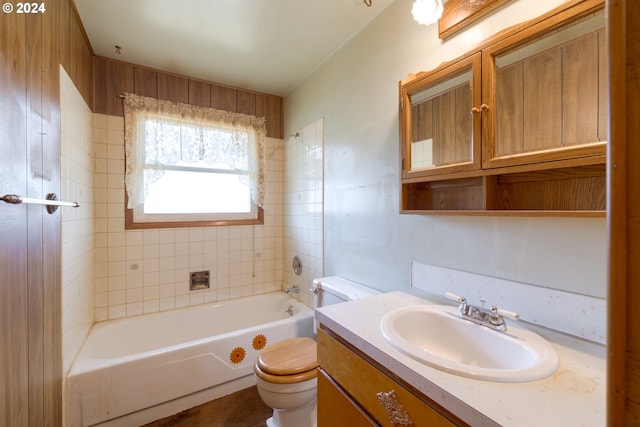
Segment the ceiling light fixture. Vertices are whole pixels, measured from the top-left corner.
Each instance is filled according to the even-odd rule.
[[[443,10],[443,5],[441,0],[415,0],[412,9],[412,15],[415,21],[424,25],[429,25],[434,23],[441,17]]]

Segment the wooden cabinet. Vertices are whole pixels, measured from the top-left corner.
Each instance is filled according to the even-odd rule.
[[[605,68],[606,53],[603,4],[602,0],[588,0],[572,5],[564,5],[544,16],[498,35],[475,51],[428,73],[421,73],[400,84],[401,149],[402,153],[401,211],[405,213],[445,213],[529,215],[604,216],[606,208],[606,171],[607,105]]]
[[[320,327],[317,332],[319,373],[318,380],[318,427],[347,426],[351,427],[370,426],[416,426],[449,427],[465,424],[423,395],[397,379],[392,378],[393,375],[371,361],[365,360],[366,355],[358,354],[356,350],[342,343]]]
[[[557,26],[553,20],[548,20],[531,29],[508,37],[483,50],[483,99],[490,106],[483,113],[483,167],[488,168],[579,158],[606,154],[606,90],[605,69],[606,51],[604,29],[604,11]]]
[[[477,170],[481,168],[481,128],[480,115],[470,113],[475,105],[480,105],[481,101],[480,85],[481,79],[481,54],[477,52],[454,63],[401,85],[400,92],[402,108],[410,117],[402,123],[402,129],[404,148],[403,178],[411,179],[448,173]]]

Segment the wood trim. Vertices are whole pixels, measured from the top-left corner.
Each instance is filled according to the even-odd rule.
[[[471,9],[460,7],[461,0],[450,0],[444,4],[442,16],[438,21],[439,38],[444,39],[449,37],[479,20],[488,14],[493,12],[498,8],[505,6],[511,0],[485,0],[477,6],[473,5]]]
[[[627,138],[625,121],[615,118],[627,116],[626,86],[626,36],[625,31],[625,0],[608,3],[609,68],[610,72],[609,78],[610,120],[609,134],[608,171],[609,184],[608,199],[609,211],[607,221],[609,237],[608,328],[607,363],[607,424],[611,426],[625,425],[626,391],[626,309],[627,289],[626,285],[627,259],[626,231],[627,227],[626,178],[626,150]]]
[[[146,229],[169,228],[203,227],[216,226],[228,226],[251,225],[264,225],[264,209],[259,207],[257,211],[257,219],[235,220],[200,221],[168,222],[155,222],[135,223],[133,220],[133,209],[125,209],[125,230]],[[125,207],[127,203],[125,199]]]
[[[640,421],[640,401],[638,390],[640,350],[637,345],[640,335],[636,312],[640,294],[640,275],[637,264],[640,236],[639,217],[640,194],[632,189],[639,180],[637,168],[629,167],[640,163],[640,153],[636,147],[638,128],[640,101],[636,95],[640,89],[639,72],[640,39],[636,36],[640,31],[640,8],[636,0],[617,0],[608,2],[609,82],[609,136],[608,171],[609,185],[608,200],[609,212],[608,216],[609,250],[607,395],[607,426],[638,425]]]

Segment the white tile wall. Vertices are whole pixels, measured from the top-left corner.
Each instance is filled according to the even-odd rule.
[[[323,162],[324,120],[320,119],[301,130],[298,138],[290,137],[284,146],[284,257],[283,289],[297,284],[303,290],[298,296],[304,303],[311,305],[313,301],[310,289],[314,278],[323,276]],[[300,259],[303,267],[301,276],[294,275],[292,265],[293,257],[297,255]]]
[[[61,200],[77,201],[81,206],[77,208],[61,208],[61,275],[62,297],[62,346],[63,372],[67,372],[80,348],[93,323],[93,234],[94,230],[93,215],[94,196],[92,183],[93,179],[92,148],[92,113],[62,67],[60,67],[61,125]]]
[[[124,119],[119,117],[94,114],[95,188],[96,201],[94,282],[95,286],[95,321],[101,321],[263,293],[280,289],[282,281],[283,189],[283,150],[277,148],[283,145],[279,139],[266,138],[266,172],[265,225],[247,226],[133,230],[124,231]],[[189,291],[189,276],[191,271],[210,270],[211,284],[208,290]]]

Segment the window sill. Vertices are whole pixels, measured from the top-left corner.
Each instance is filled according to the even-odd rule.
[[[258,208],[258,216],[254,219],[232,220],[191,221],[161,222],[134,222],[132,209],[125,209],[125,230],[145,229],[168,228],[202,227],[223,226],[257,225],[264,224],[264,208]]]

